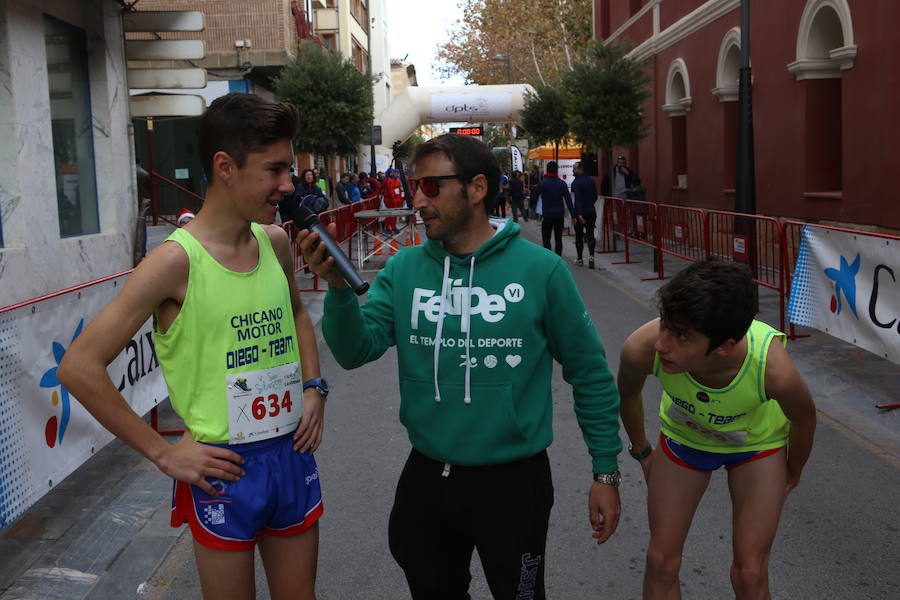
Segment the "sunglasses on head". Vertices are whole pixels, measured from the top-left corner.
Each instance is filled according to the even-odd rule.
[[[429,198],[434,198],[440,193],[440,181],[445,180],[458,180],[463,182],[467,182],[473,178],[457,175],[443,175],[441,176],[429,176],[418,178],[409,178],[408,180],[413,196],[420,189],[425,196]]]

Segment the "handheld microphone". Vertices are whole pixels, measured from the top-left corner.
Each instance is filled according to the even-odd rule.
[[[326,229],[314,213],[304,206],[298,206],[293,212],[293,223],[297,230],[307,229],[318,234],[320,241],[324,243],[328,254],[334,258],[336,267],[344,279],[357,295],[363,295],[369,288],[369,283],[362,279],[351,262],[343,252],[335,240],[328,234]]]

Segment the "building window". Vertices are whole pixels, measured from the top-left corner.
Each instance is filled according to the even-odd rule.
[[[99,232],[98,207],[94,155],[86,39],[85,31],[45,15],[44,23],[55,175],[56,179],[60,236],[65,237]]]
[[[803,82],[806,94],[805,113],[805,188],[808,192],[840,192],[842,188],[842,124],[841,79],[810,79]]]
[[[686,115],[690,111],[692,103],[690,88],[690,81],[687,68],[683,59],[679,58],[671,63],[667,77],[665,103],[661,109],[669,115],[671,126],[673,187],[685,189],[688,185],[687,156],[687,130]]]
[[[352,60],[355,67],[362,73],[367,73],[367,68],[368,56],[365,50],[353,39],[352,48]]]
[[[369,29],[366,25],[368,21],[367,14],[367,6],[365,0],[349,0],[351,13],[354,18],[367,34]]]
[[[337,52],[337,35],[334,33],[321,33],[320,38],[324,47],[332,51],[333,52]]]

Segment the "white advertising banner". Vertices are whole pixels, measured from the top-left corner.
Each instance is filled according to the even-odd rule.
[[[80,405],[58,381],[55,372],[67,349],[87,324],[119,292],[128,274],[5,312],[0,313],[0,531],[8,526],[30,506],[112,439],[111,435]],[[113,382],[136,412],[143,415],[168,395],[156,355],[151,323],[149,319],[133,337],[125,349],[109,366],[108,372]]]
[[[512,115],[512,94],[508,92],[502,93],[495,92],[489,93],[431,93],[431,118],[436,120],[447,121],[450,116],[453,120],[462,122],[489,121],[496,119],[509,119]]]
[[[833,230],[808,225],[803,227],[800,247],[791,288],[788,316],[791,323],[812,327],[865,349],[900,365],[900,243],[896,240]]]

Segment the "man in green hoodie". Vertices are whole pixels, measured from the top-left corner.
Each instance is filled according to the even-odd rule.
[[[508,220],[489,220],[500,179],[499,166],[486,145],[468,136],[446,134],[420,144],[414,153],[413,204],[425,226],[428,242],[401,250],[374,279],[365,304],[361,306],[317,241],[318,234],[301,231],[298,237],[304,256],[312,269],[329,282],[322,329],[337,362],[349,370],[379,358],[391,345],[397,345],[401,399],[400,416],[413,447],[398,484],[389,527],[390,551],[404,570],[413,599],[468,599],[472,550],[477,548],[494,598],[544,598],[544,553],[553,492],[547,449],[552,440],[552,360],[562,363],[564,379],[573,386],[575,411],[592,459],[593,481],[587,505],[594,538],[601,544],[615,531],[620,513],[617,455],[621,449],[617,416],[619,400],[602,345],[567,265],[556,254],[520,238],[518,225]]]

